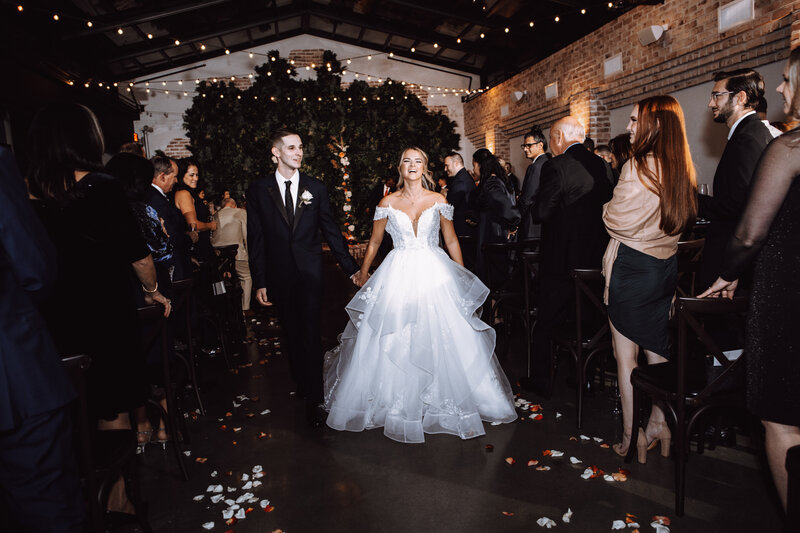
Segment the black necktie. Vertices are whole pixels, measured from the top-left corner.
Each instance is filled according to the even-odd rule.
[[[291,192],[291,188],[292,182],[288,179],[285,183],[285,206],[287,213],[288,220],[290,227],[293,226],[294,220],[294,209],[293,200]]]

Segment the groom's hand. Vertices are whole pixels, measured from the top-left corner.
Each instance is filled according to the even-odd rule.
[[[258,288],[256,292],[256,298],[259,303],[263,306],[271,305],[267,298],[267,293],[266,288]]]

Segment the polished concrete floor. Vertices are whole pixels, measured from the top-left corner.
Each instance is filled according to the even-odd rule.
[[[555,531],[595,532],[610,531],[613,523],[634,514],[642,532],[652,531],[651,518],[656,515],[669,516],[671,532],[735,532],[780,531],[782,526],[772,487],[759,453],[744,444],[749,440],[739,437],[738,445],[689,456],[685,517],[674,516],[673,461],[651,451],[646,465],[626,464],[603,444],[616,442],[621,431],[612,386],[586,400],[584,429],[576,429],[574,392],[560,374],[555,398],[544,402],[524,393],[521,397],[541,405],[541,420],[531,420],[525,411],[516,423],[486,427],[486,436],[466,441],[451,436],[429,435],[423,445],[400,444],[384,437],[380,429],[354,434],[307,427],[302,403],[294,397],[285,353],[280,350],[278,328],[263,309],[251,324],[258,340],[234,360],[236,371],[229,373],[221,356],[201,360],[201,383],[208,414],[188,421],[191,439],[190,481],[183,482],[170,452],[150,444],[140,458],[142,483],[151,523],[157,533],[209,531],[262,532],[530,532],[544,529],[536,522],[546,516],[555,522]],[[325,341],[331,345],[346,320],[342,308],[350,293],[341,279],[334,279],[325,299]],[[518,339],[512,339],[509,357],[503,363],[513,384],[519,376],[525,354]],[[245,493],[252,493],[252,503],[242,502],[245,518],[226,525],[222,510]],[[630,470],[626,482],[581,478],[585,468],[594,466],[612,474],[622,468]],[[259,487],[244,489],[245,483],[253,480],[254,467],[263,471]],[[223,500],[213,504],[209,485],[222,485]],[[550,470],[539,470],[527,464],[532,458]],[[560,450],[564,456],[544,455],[545,450]],[[572,512],[570,524],[561,520],[568,509]]]

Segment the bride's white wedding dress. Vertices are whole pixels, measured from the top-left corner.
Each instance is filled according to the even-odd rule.
[[[516,417],[510,385],[494,354],[495,331],[479,319],[477,311],[488,295],[488,289],[476,276],[453,261],[439,246],[440,214],[452,221],[453,206],[437,202],[419,215],[416,231],[406,213],[390,207],[376,207],[375,219],[388,218],[386,229],[392,237],[395,246],[377,270],[346,307],[350,320],[341,337],[341,344],[325,356],[325,408],[330,412],[326,423],[334,429],[356,431],[383,426],[385,436],[400,442],[417,443],[424,441],[424,433],[449,433],[465,439],[485,434],[482,422],[512,422]]]

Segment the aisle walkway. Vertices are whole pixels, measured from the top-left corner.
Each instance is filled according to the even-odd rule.
[[[467,441],[444,435],[430,435],[422,445],[399,444],[384,437],[380,429],[354,434],[306,427],[302,403],[293,396],[286,355],[281,349],[276,326],[270,327],[268,314],[261,312],[258,324],[253,322],[260,344],[253,343],[238,360],[236,372],[226,372],[222,358],[204,360],[202,377],[209,414],[189,422],[192,440],[190,482],[182,482],[170,454],[150,445],[141,458],[144,496],[150,501],[150,519],[156,533],[205,531],[204,524],[212,531],[305,533],[310,532],[527,532],[543,530],[536,521],[546,516],[556,523],[555,531],[593,532],[611,531],[613,522],[634,514],[642,532],[652,531],[651,516],[664,515],[671,519],[670,531],[683,533],[717,531],[733,532],[780,531],[780,524],[769,481],[756,457],[743,447],[721,448],[701,456],[692,453],[688,470],[686,517],[675,518],[673,503],[673,461],[650,452],[647,465],[627,465],[604,445],[616,441],[613,395],[609,389],[588,400],[583,432],[575,430],[573,391],[559,382],[559,397],[541,403],[541,420],[530,420],[530,411],[520,411],[521,419],[516,423],[486,428],[487,436]],[[342,306],[348,294],[329,290],[326,303],[327,343],[343,323]],[[592,465],[612,474],[625,467],[631,472],[623,483],[580,477]],[[229,526],[223,518],[227,500],[235,501],[248,492],[253,495],[239,503],[246,516]],[[210,485],[222,485],[221,501],[213,503]],[[571,523],[563,523],[562,516],[571,509]],[[547,450],[563,452],[563,456],[547,455]],[[259,468],[264,474],[251,485]],[[529,459],[539,463],[528,467]]]

